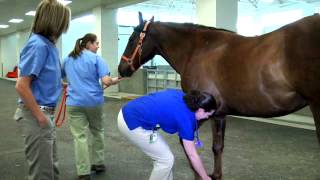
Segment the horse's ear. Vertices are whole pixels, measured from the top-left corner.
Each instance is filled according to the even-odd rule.
[[[154,16],[152,16],[152,19],[151,17],[150,22],[153,22],[154,20]]]
[[[139,23],[140,25],[143,24],[143,19],[142,14],[139,10]]]

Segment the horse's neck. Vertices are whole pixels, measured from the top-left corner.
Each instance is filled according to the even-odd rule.
[[[194,27],[192,31],[189,27],[185,27],[181,24],[167,23],[154,23],[154,27],[152,27],[153,31],[153,37],[158,45],[157,50],[158,50],[157,54],[161,55],[179,74],[183,73],[184,69],[190,60],[193,56],[195,52],[199,52],[199,48],[203,47],[201,43],[195,41],[199,41],[196,36],[200,33],[196,31]],[[203,33],[208,33],[211,35],[217,33],[216,37],[218,37],[221,32],[217,31],[208,30],[204,30]]]
[[[176,29],[166,25],[161,24],[163,23],[157,23],[159,24],[155,24],[154,30],[154,36],[155,40],[158,44],[157,49],[157,54],[161,55],[179,74],[182,72],[184,67],[188,60],[188,56],[190,55],[192,48],[190,44],[192,44],[192,36],[191,38],[187,36],[184,37],[184,34],[179,33]]]

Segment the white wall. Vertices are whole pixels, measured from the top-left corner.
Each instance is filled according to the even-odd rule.
[[[29,36],[29,32],[30,31],[27,30],[15,33],[14,33],[4,37],[1,37],[0,42],[0,62],[2,63],[3,67],[3,73],[2,70],[2,65],[0,68],[0,73],[1,77],[5,77],[6,74],[10,71],[12,71],[15,66],[18,65],[20,52],[21,50],[24,46]]]
[[[68,30],[67,33],[62,35],[62,48],[60,53],[62,54],[62,59],[66,58],[68,55],[73,49],[75,45],[77,39],[81,38],[82,37],[87,33],[93,33],[94,27],[94,22],[87,21],[84,19],[80,19],[83,17],[80,17],[72,20]]]
[[[13,70],[14,66],[16,66],[18,63],[19,58],[18,47],[18,36],[20,36],[16,33],[15,33],[1,39],[1,57],[3,65],[3,75],[5,76],[7,73],[8,72]]]
[[[238,33],[247,36],[254,36],[264,34],[275,30],[285,25],[302,18],[306,16],[313,15],[316,11],[317,7],[319,7],[320,3],[306,3],[297,1],[293,3],[286,5],[274,5],[270,4],[260,8],[253,8],[253,6],[247,3],[240,1],[238,8],[238,18],[237,27]]]
[[[3,77],[3,69],[2,71],[3,67],[2,57],[1,48],[2,40],[0,37],[0,77]]]

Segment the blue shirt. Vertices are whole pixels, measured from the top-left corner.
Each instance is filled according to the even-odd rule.
[[[66,104],[69,106],[73,106],[90,107],[100,105],[104,103],[103,90],[102,86],[99,82],[99,79],[105,76],[110,74],[108,67],[104,60],[96,54],[88,50],[83,50],[80,55],[75,59],[71,56],[64,59],[63,65],[63,76],[66,76],[68,81],[67,95],[67,99]]]
[[[160,125],[160,128],[164,131],[170,134],[178,133],[179,137],[183,139],[190,140],[194,140],[194,132],[196,128],[196,123],[195,112],[193,112],[188,108],[183,99],[184,93],[180,90],[171,89],[167,90],[161,91],[140,97],[127,103],[122,109],[124,119],[129,129],[132,130],[138,127],[141,127],[148,130],[154,129],[156,125]]]
[[[20,69],[20,77],[33,77],[31,84],[32,93],[38,105],[55,107],[59,97],[61,93],[62,88],[61,79],[61,66],[58,51],[54,44],[46,38],[38,34],[33,33],[28,40],[26,44],[22,50],[20,54],[19,71]],[[23,103],[21,99],[19,99],[19,103]]]

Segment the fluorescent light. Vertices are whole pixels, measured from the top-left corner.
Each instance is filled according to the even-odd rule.
[[[5,29],[3,28],[8,28],[10,26],[8,25],[0,24],[0,28]]]
[[[7,22],[14,23],[19,23],[25,20],[22,19],[12,19]]]
[[[69,0],[58,0],[59,2],[66,6],[67,5],[73,2]]]
[[[37,11],[30,11],[24,14],[30,16],[35,16],[36,12]]]

